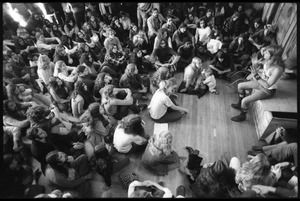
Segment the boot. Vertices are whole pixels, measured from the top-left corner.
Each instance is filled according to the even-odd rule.
[[[242,100],[245,96],[245,92],[244,91],[241,93],[239,93],[239,99],[237,104],[231,104],[231,108],[232,107],[236,109],[241,110],[241,104]]]
[[[197,150],[195,150],[192,148],[188,146],[185,147],[185,148],[190,156],[190,154],[199,155],[199,150],[195,149]]]
[[[241,108],[241,112],[240,115],[236,116],[231,118],[232,121],[239,122],[244,121],[246,119],[247,109]]]

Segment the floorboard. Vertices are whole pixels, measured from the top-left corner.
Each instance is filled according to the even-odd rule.
[[[230,120],[231,117],[236,115],[240,112],[230,107],[230,104],[237,101],[237,96],[231,88],[227,86],[227,82],[224,80],[217,79],[217,87],[220,93],[219,95],[211,94],[208,91],[204,96],[199,99],[194,95],[189,95],[178,93],[177,103],[189,110],[189,114],[177,122],[169,123],[169,130],[174,134],[174,140],[173,144],[179,155],[187,157],[187,153],[184,147],[189,146],[200,150],[200,154],[203,158],[202,164],[214,162],[219,159],[224,155],[229,159],[234,156],[238,157],[242,162],[246,161],[246,152],[258,141],[251,111],[247,114],[247,120],[243,122],[237,123]],[[177,186],[184,185],[187,187],[187,192],[186,197],[192,197],[188,182],[185,176],[176,169],[172,171],[167,175],[163,177],[159,177],[149,172],[141,166],[139,162],[141,155],[130,155],[130,164],[122,170],[131,170],[138,174],[141,181],[148,180],[152,180],[158,182],[163,180],[165,184],[175,195]],[[91,197],[101,197],[103,192],[104,180],[96,172],[91,182]],[[114,197],[126,197],[126,193],[119,182],[118,177],[119,173],[115,173],[112,178]],[[152,136],[154,123],[150,118],[148,111],[144,111],[141,115],[146,123],[145,128],[146,132]],[[174,75],[178,80],[182,80],[182,73]]]

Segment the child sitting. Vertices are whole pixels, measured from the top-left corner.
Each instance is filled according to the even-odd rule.
[[[181,89],[180,92],[186,92],[190,86],[194,86],[194,90],[195,90],[199,89],[203,78],[201,75],[202,67],[202,61],[200,58],[196,57],[195,56],[192,60],[192,62],[185,68],[184,73],[184,77],[183,81],[185,82],[185,88]]]
[[[216,80],[214,75],[213,74],[212,70],[209,69],[205,71],[204,69],[202,73],[204,73],[205,77],[205,80],[202,82],[205,84],[209,87],[209,91],[212,93],[215,93],[217,96],[219,93],[216,89]]]

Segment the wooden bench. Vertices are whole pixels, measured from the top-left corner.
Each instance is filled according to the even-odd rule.
[[[297,127],[297,80],[287,80],[281,79],[278,84],[278,88],[275,96],[270,99],[261,100],[257,101],[252,104],[252,108],[256,130],[257,132],[258,139],[264,139],[269,136],[269,134],[273,132],[277,127],[282,126],[286,128],[293,128]]]

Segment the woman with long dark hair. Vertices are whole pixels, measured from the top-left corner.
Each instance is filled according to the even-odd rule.
[[[50,77],[49,86],[50,86],[49,90],[50,96],[51,94],[51,99],[54,105],[58,107],[60,111],[64,111],[68,112],[71,107],[70,106],[70,99],[69,94],[70,94],[67,87],[63,81],[58,77]]]
[[[74,40],[75,40],[75,37],[79,30],[79,29],[75,22],[72,18],[68,19],[67,19],[64,26],[64,30],[66,34]]]

